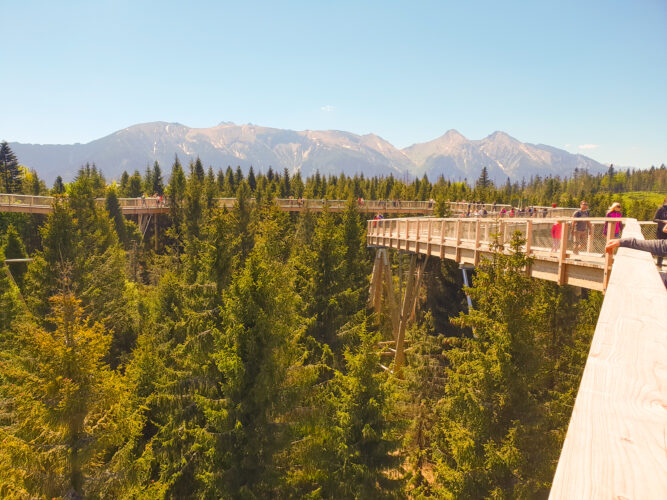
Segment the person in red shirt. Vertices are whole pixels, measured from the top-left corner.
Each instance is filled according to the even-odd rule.
[[[552,225],[551,231],[552,241],[552,247],[551,251],[554,252],[558,251],[560,247],[561,238],[562,234],[562,227],[561,223],[557,222]]]

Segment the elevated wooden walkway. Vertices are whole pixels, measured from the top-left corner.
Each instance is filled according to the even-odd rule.
[[[546,219],[494,218],[404,218],[367,221],[367,244],[373,247],[394,249],[406,252],[454,260],[459,263],[477,265],[482,257],[490,258],[495,251],[496,234],[503,251],[507,251],[508,244],[514,231],[520,231],[526,240],[523,250],[534,260],[527,272],[533,277],[554,281],[562,285],[567,284],[597,290],[605,290],[612,259],[604,255],[604,248],[608,237],[602,232],[606,222],[611,228],[616,223],[604,218],[573,219],[569,218]],[[582,239],[575,241],[571,226],[575,220],[581,223],[588,223],[590,228]],[[557,232],[565,237],[553,238],[552,229],[556,224],[561,226]],[[652,223],[643,223],[649,229],[656,226]]]
[[[359,211],[366,214],[427,215],[433,214],[436,202],[430,201],[373,200],[360,200],[357,205]],[[0,194],[0,212],[9,212],[47,214],[51,212],[54,197],[11,194]],[[341,212],[345,210],[347,204],[347,200],[301,199],[293,199],[275,199],[274,202],[280,210],[297,212],[307,210],[320,213],[326,205],[328,212]],[[158,198],[149,197],[144,199],[140,198],[119,198],[119,203],[124,214],[129,215],[147,215],[165,213],[169,211],[168,199],[163,199],[161,203]],[[494,204],[480,204],[465,202],[449,202],[449,207],[452,212],[458,214],[474,213],[483,210],[492,216],[497,215],[503,210],[508,211],[512,209],[511,205]],[[570,208],[535,207],[535,217],[558,216],[570,216],[576,209]],[[216,207],[231,209],[236,202],[236,198],[215,198]],[[105,203],[104,197],[96,200],[100,205]],[[252,204],[255,200],[250,198]]]
[[[591,223],[584,239],[573,240],[571,226],[575,220],[567,218],[527,220],[449,219],[414,218],[368,221],[368,245],[378,249],[369,296],[369,304],[380,310],[384,291],[391,316],[394,341],[384,342],[393,348],[386,354],[395,356],[393,365],[382,368],[399,373],[405,361],[405,330],[411,309],[416,306],[417,289],[426,262],[415,260],[420,255],[451,259],[464,264],[477,264],[481,258],[506,249],[492,246],[495,232],[502,245],[516,229],[526,238],[524,251],[535,260],[527,272],[538,278],[600,290],[607,289],[550,494],[550,499],[667,499],[667,292],[650,253],[620,248],[612,268],[612,256],[603,253],[608,236],[601,231],[606,224],[610,235],[618,219],[575,219]],[[396,304],[387,252],[391,248],[412,254],[405,297]],[[623,236],[641,239],[655,231],[655,224],[638,222],[634,219],[623,219]],[[556,240],[550,233],[554,224],[559,224],[562,238]]]
[[[361,213],[379,213],[416,215],[433,213],[435,203],[426,201],[384,201],[370,200],[357,203],[357,207]],[[51,213],[54,197],[7,194],[0,194],[0,211],[25,213],[46,214]],[[325,207],[332,212],[343,212],[347,204],[346,200],[298,199],[274,199],[276,206],[282,210],[295,212],[307,210],[320,213]],[[169,209],[168,201],[164,199],[161,204],[157,198],[119,198],[119,203],[124,214],[129,215],[144,215],[168,213]],[[236,198],[215,198],[216,207],[231,209],[236,202]],[[104,204],[105,200],[101,198],[96,200],[99,204]],[[250,199],[251,203],[254,203],[254,199]]]

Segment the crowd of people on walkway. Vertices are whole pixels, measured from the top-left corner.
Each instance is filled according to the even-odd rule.
[[[615,238],[608,242],[605,250],[610,253],[620,247],[629,248],[649,252],[658,258],[656,264],[659,270],[662,270],[663,259],[667,254],[667,197],[664,198],[662,206],[658,208],[654,216],[654,220],[657,224],[657,239],[653,240],[641,240],[634,238],[619,238],[621,231],[615,231]],[[615,203],[612,207],[616,212],[620,213],[620,205]],[[667,273],[661,273],[663,281],[667,287]],[[621,217],[617,215],[613,217]],[[613,206],[618,205],[618,207]]]
[[[454,203],[465,206],[465,211],[461,212],[461,217],[477,217],[496,216],[500,217],[537,218],[537,217],[546,218],[553,213],[554,209],[558,209],[557,205],[553,204],[551,209],[544,207],[529,206],[525,207],[516,207],[509,205],[499,205],[495,202],[490,204],[478,201],[473,202],[463,201]]]
[[[158,208],[164,206],[164,200],[162,194],[154,193],[151,197],[147,197],[147,196],[144,192],[141,196],[141,207],[148,207],[150,206]]]

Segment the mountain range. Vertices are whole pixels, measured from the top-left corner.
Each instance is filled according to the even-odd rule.
[[[225,122],[211,128],[191,128],[178,123],[152,122],[132,126],[85,144],[52,145],[9,143],[22,164],[34,169],[50,184],[58,174],[66,181],[71,180],[84,163],[95,163],[109,179],[119,178],[123,171],[143,170],[157,160],[167,177],[176,154],[184,165],[199,157],[207,168],[210,164],[214,169],[241,166],[244,171],[252,165],[256,172],[267,171],[270,166],[277,172],[286,168],[292,173],[299,171],[305,177],[318,171],[322,174],[338,174],[375,176],[420,177],[425,174],[434,181],[441,175],[448,179],[473,181],[478,177],[483,167],[487,167],[490,178],[496,182],[505,182],[507,178],[516,181],[536,175],[571,175],[576,167],[594,173],[606,171],[607,167],[590,158],[546,145],[523,143],[503,132],[498,131],[481,140],[469,140],[455,130],[450,130],[437,139],[399,149],[375,134],[358,135],[342,131],[297,131]]]

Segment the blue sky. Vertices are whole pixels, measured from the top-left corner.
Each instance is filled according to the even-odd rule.
[[[265,2],[101,0],[62,1],[0,0],[2,75],[0,79],[0,140],[39,143],[84,143],[137,123],[155,121],[179,122],[191,127],[208,127],[227,121],[293,129],[339,129],[361,134],[374,132],[398,147],[431,140],[454,128],[470,139],[480,139],[499,129],[522,141],[547,144],[592,157],[600,162],[647,168],[667,161],[667,0],[546,1],[302,1]]]

